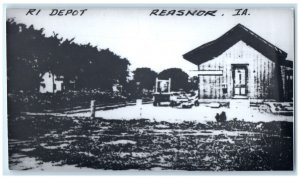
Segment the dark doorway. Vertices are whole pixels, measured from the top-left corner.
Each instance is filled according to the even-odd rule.
[[[236,96],[247,96],[247,86],[248,72],[247,65],[232,65],[233,79],[233,95]]]

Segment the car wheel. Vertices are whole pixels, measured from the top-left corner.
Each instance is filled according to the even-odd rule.
[[[195,101],[194,105],[197,106],[199,106],[199,102],[197,101]]]
[[[174,107],[175,106],[175,102],[173,101],[171,101],[170,104],[171,107]]]

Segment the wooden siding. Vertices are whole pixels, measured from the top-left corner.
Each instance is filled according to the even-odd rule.
[[[264,56],[260,53],[249,46],[242,41],[240,41],[234,45],[219,56],[211,60],[204,63],[199,66],[199,70],[223,70],[223,76],[199,76],[199,84],[200,98],[209,98],[216,99],[227,98],[231,98],[234,96],[233,85],[233,78],[232,65],[245,65],[247,68],[247,96],[251,98],[258,99],[269,99],[273,98],[273,90],[277,88],[274,87],[275,74],[275,63]],[[227,94],[226,91],[222,87],[227,87]]]

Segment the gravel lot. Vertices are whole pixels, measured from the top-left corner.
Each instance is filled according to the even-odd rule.
[[[127,119],[125,120],[144,118],[152,120],[161,121],[175,122],[192,121],[202,122],[203,123],[209,121],[215,121],[216,113],[220,113],[225,110],[227,116],[227,120],[232,120],[235,118],[241,120],[255,122],[283,121],[293,122],[293,116],[288,116],[272,114],[271,112],[260,111],[257,107],[235,109],[223,107],[219,108],[214,108],[208,107],[204,104],[197,107],[193,106],[193,107],[189,109],[173,108],[168,106],[164,106],[156,107],[151,104],[145,104],[141,106],[130,106],[122,107],[115,109],[108,110],[102,111],[96,111],[96,117],[101,117],[107,119]],[[91,113],[77,113],[68,116],[77,116],[88,117]]]

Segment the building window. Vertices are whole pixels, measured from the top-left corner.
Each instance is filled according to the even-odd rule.
[[[222,90],[223,94],[227,94],[227,90],[228,92],[227,88],[227,84],[222,84]]]

